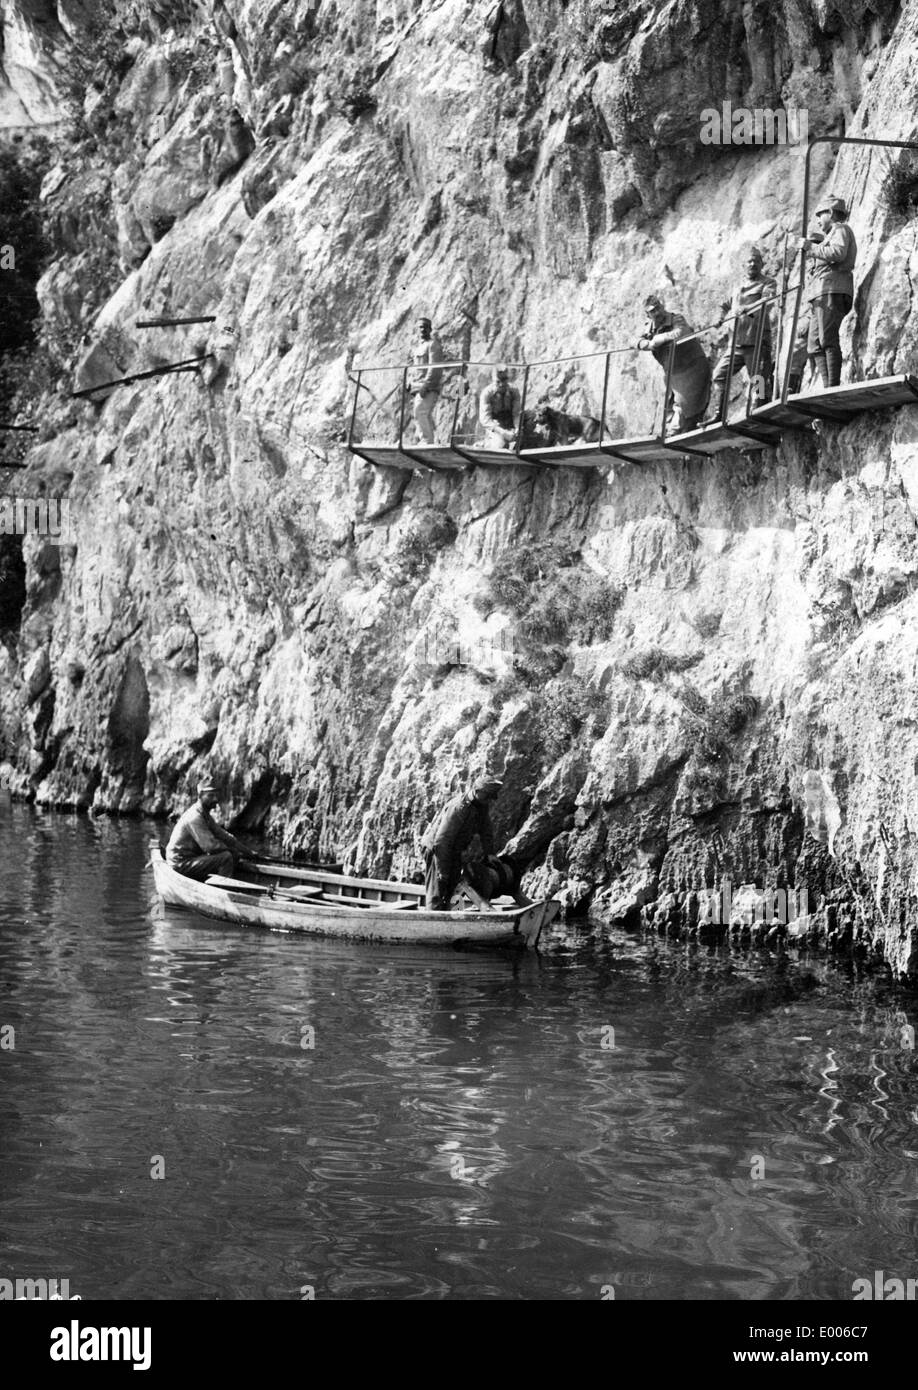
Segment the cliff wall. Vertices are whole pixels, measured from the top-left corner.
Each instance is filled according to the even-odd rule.
[[[918,624],[918,413],[905,410],[786,437],[778,451],[586,470],[391,471],[360,461],[344,447],[354,365],[404,361],[416,314],[430,313],[449,351],[472,361],[551,359],[635,342],[647,289],[659,289],[696,324],[711,323],[736,278],[740,248],[755,239],[773,270],[801,216],[803,146],[702,145],[701,112],[722,105],[806,110],[810,135],[845,131],[915,139],[917,3],[571,2],[506,0],[496,33],[490,4],[265,0],[119,4],[115,33],[75,4],[8,0],[3,9],[5,90],[31,109],[5,36],[48,56],[39,87],[69,62],[86,87],[76,132],[45,181],[44,204],[57,251],[39,286],[45,329],[69,390],[211,351],[205,371],[137,382],[90,404],[49,389],[38,409],[43,431],[15,490],[68,498],[72,532],[64,545],[26,537],[27,592],[19,626],[0,647],[0,747],[17,790],[47,804],[166,814],[180,807],[203,771],[223,778],[238,822],[374,874],[417,872],[419,831],[468,772],[503,774],[498,827],[533,863],[529,887],[683,931],[693,927],[692,889],[721,881],[806,885],[813,913],[800,930],[881,951],[897,974],[918,969],[913,880],[918,862]],[[814,160],[814,187],[847,196],[859,245],[858,296],[844,338],[854,377],[914,369],[916,221],[883,194],[897,157],[825,147]],[[646,433],[660,400],[661,372],[645,353],[614,357],[609,392],[624,433]],[[596,409],[590,378],[559,366],[542,383],[559,403]],[[164,313],[217,316],[215,325],[143,333],[135,320]],[[233,104],[256,137],[239,168],[225,120]]]

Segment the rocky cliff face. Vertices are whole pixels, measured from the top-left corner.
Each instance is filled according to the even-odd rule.
[[[498,826],[533,862],[529,886],[682,931],[698,931],[698,888],[721,882],[806,886],[812,913],[792,930],[878,948],[899,974],[918,968],[912,880],[918,862],[917,413],[902,411],[786,438],[779,451],[587,470],[414,473],[372,467],[343,447],[354,364],[404,360],[415,315],[430,313],[449,351],[472,361],[561,357],[634,342],[647,288],[660,289],[696,323],[710,323],[735,279],[739,248],[756,239],[773,268],[801,215],[803,148],[701,145],[701,111],[722,105],[807,110],[810,135],[842,130],[914,138],[918,4],[807,2],[508,0],[503,4],[238,0],[165,5],[134,0],[117,8],[126,35],[93,34],[100,61],[86,68],[87,17],[75,5],[46,7],[87,75],[81,132],[44,185],[57,254],[39,286],[46,325],[75,382],[88,386],[210,351],[204,371],[134,382],[90,403],[45,397],[42,436],[16,489],[69,499],[72,534],[63,546],[26,538],[27,593],[19,627],[0,649],[0,735],[16,788],[44,803],[160,813],[176,810],[203,771],[222,777],[241,825],[286,833],[287,842],[376,874],[416,872],[419,831],[468,771],[504,775]],[[913,367],[915,223],[882,195],[889,159],[825,147],[814,161],[814,186],[847,195],[860,248],[858,300],[845,330],[856,376]],[[609,391],[624,434],[648,431],[662,385],[656,364],[630,352],[613,359]],[[4,6],[4,73],[15,91],[7,34],[38,37],[39,0]],[[559,401],[596,408],[588,379],[559,366],[542,383]],[[133,325],[151,314],[216,315],[215,325],[144,332]]]

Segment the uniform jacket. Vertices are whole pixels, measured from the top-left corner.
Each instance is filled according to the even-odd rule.
[[[853,272],[857,251],[856,239],[848,223],[833,223],[821,242],[807,248],[809,258],[806,297],[808,301],[831,293],[854,296],[854,281]]]
[[[426,852],[435,851],[439,859],[448,861],[458,858],[477,834],[481,841],[482,852],[486,857],[493,854],[494,842],[489,810],[488,806],[475,800],[473,795],[469,793],[459,795],[450,800],[433,821],[422,839],[422,846]]]
[[[682,344],[681,339],[691,336],[693,329],[681,314],[667,313],[655,332],[653,323],[649,324],[645,335],[649,340],[652,356],[666,369],[668,362],[671,342],[677,342],[670,383],[673,395],[677,397],[686,415],[693,415],[704,409],[707,403],[711,377],[710,361],[699,339],[695,338]]]
[[[757,333],[759,317],[758,312],[743,312],[764,299],[772,299],[777,291],[774,279],[762,277],[754,280],[747,280],[735,289],[731,304],[731,315],[739,315],[736,341],[737,347],[754,345]],[[762,343],[770,343],[771,336],[770,317],[775,305],[769,303],[764,312],[765,320]]]
[[[435,334],[429,340],[416,339],[412,347],[410,355],[415,368],[408,373],[408,388],[413,392],[440,392],[444,372],[435,365],[444,361],[441,343]]]
[[[174,828],[167,846],[166,856],[169,863],[178,867],[204,854],[216,853],[228,849],[238,853],[246,850],[231,834],[222,829],[198,801],[182,815]]]
[[[695,338],[688,342],[681,343],[682,339],[689,337],[694,331],[682,314],[668,313],[654,332],[654,323],[649,323],[646,335],[649,339],[652,355],[665,369],[668,363],[671,343],[675,341],[677,345],[673,366],[673,379],[708,362],[707,356],[699,339]]]
[[[521,400],[520,393],[516,387],[508,384],[493,383],[483,390],[480,400],[479,417],[481,424],[487,428],[497,427],[509,430],[515,429],[515,419],[518,418]]]

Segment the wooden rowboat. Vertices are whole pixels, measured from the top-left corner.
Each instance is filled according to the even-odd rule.
[[[245,865],[246,878],[212,877],[202,883],[180,874],[166,862],[160,843],[152,841],[150,850],[156,890],[165,903],[194,910],[208,917],[271,930],[355,940],[434,945],[469,944],[537,946],[541,931],[557,918],[561,905],[552,898],[525,906],[485,904],[479,909],[436,911],[425,909],[423,885],[357,878],[306,867],[284,867],[256,861]]]

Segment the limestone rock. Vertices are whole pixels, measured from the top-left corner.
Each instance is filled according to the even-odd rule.
[[[918,946],[911,896],[918,853],[916,647],[918,415],[907,410],[786,436],[779,450],[579,471],[382,469],[346,451],[347,433],[414,437],[398,393],[415,316],[429,313],[456,361],[534,361],[527,389],[563,407],[595,415],[604,392],[618,434],[648,434],[661,414],[662,371],[633,346],[651,287],[701,327],[732,292],[740,247],[756,240],[773,272],[798,225],[805,146],[703,145],[700,112],[714,101],[747,107],[806,106],[815,130],[914,132],[918,3],[733,5],[721,0],[610,6],[506,3],[493,59],[481,47],[494,5],[326,6],[271,0],[176,11],[137,1],[126,66],[104,73],[96,115],[114,112],[110,143],[85,141],[47,177],[43,197],[52,245],[38,299],[69,381],[85,385],[212,351],[204,369],[120,387],[91,409],[47,399],[43,443],[30,454],[29,483],[68,498],[77,524],[72,543],[25,537],[26,596],[19,629],[0,645],[0,744],[22,791],[48,803],[174,813],[205,769],[224,780],[233,813],[315,856],[345,857],[355,869],[410,878],[422,871],[418,835],[443,800],[485,767],[504,774],[497,833],[528,861],[527,890],[560,892],[572,912],[595,902],[607,917],[698,935],[710,928],[711,884],[749,885],[747,899],[782,884],[805,884],[812,898],[800,941],[882,951],[897,974],[915,970]],[[813,189],[848,196],[859,246],[856,304],[843,338],[855,375],[910,370],[916,341],[914,212],[888,205],[884,160],[822,145],[813,158]],[[76,0],[64,7],[50,47],[37,37],[39,5],[10,0],[0,112],[39,110],[55,82],[49,60],[82,22]],[[437,405],[441,432],[473,419],[480,379]],[[214,325],[137,334],[138,317],[214,315]],[[235,149],[225,127],[230,101],[250,135]]]

